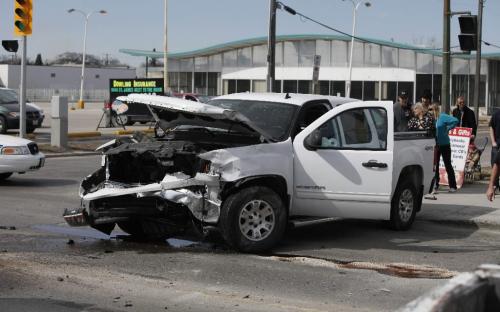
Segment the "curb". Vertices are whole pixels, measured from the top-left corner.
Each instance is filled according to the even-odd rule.
[[[102,135],[101,132],[95,131],[91,131],[87,132],[72,132],[68,133],[68,138],[82,138],[95,137],[99,137]]]
[[[45,154],[45,157],[48,158],[55,158],[74,157],[80,157],[89,156],[102,155],[102,153],[100,152],[79,152],[75,153],[61,153]]]

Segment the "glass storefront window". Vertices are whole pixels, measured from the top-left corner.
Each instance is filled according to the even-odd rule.
[[[433,75],[433,84],[432,93],[433,101],[435,101],[440,102],[441,96],[441,91],[442,85],[441,87],[442,81],[442,77],[439,73],[439,75]],[[417,98],[418,97],[422,95],[417,94]]]
[[[299,42],[284,42],[284,66],[289,67],[298,67],[299,44]]]
[[[267,45],[256,45],[258,46],[253,46],[253,66],[258,67],[266,66],[267,64],[267,53],[268,53],[267,49]]]
[[[380,45],[369,43],[365,43],[364,46],[365,51],[364,52],[364,66],[371,67],[379,67],[380,65]]]
[[[297,81],[295,80],[284,80],[283,83],[283,93],[297,93]]]
[[[451,71],[452,75],[454,74],[463,75],[467,75],[469,72],[469,61],[464,59],[454,58],[452,58]]]
[[[251,67],[252,65],[252,49],[249,47],[245,48],[236,50],[238,51],[238,58],[237,63],[238,61],[238,67]]]
[[[326,40],[317,40],[316,43],[316,54],[321,56],[321,66],[327,67],[331,66],[330,58],[331,56],[331,46],[330,41]]]
[[[432,75],[430,74],[417,74],[416,77],[416,93],[417,99],[414,101],[419,102],[423,94],[429,91],[433,92],[431,91],[433,90],[432,83]]]
[[[179,84],[178,91],[181,93],[191,93],[192,91],[192,72],[180,72],[179,75]]]
[[[265,92],[267,91],[266,80],[253,80],[252,83],[252,92]]]
[[[223,53],[223,66],[226,67],[237,67],[237,51],[235,50],[231,50]]]
[[[363,84],[363,100],[367,101],[368,100],[378,100],[378,86],[375,82],[371,81],[364,81]]]
[[[345,95],[346,82],[344,81],[331,81],[330,90],[330,95],[339,96],[344,97]]]
[[[311,67],[313,66],[314,56],[316,53],[316,41],[308,40],[306,41],[299,41],[299,66],[304,67]]]
[[[273,91],[277,93],[281,93],[282,91],[281,85],[282,81],[280,80],[275,80],[274,84]]]
[[[381,99],[383,100],[387,100],[395,102],[397,99],[397,82],[393,81],[386,81],[382,82],[382,92]]]
[[[312,92],[312,81],[310,80],[299,80],[298,83],[298,93],[307,94],[311,94]]]
[[[434,67],[434,74],[442,74],[442,57],[438,56],[433,56]]]
[[[201,94],[206,94],[207,92],[206,87],[207,89],[207,82],[208,76],[206,72],[195,72],[194,81],[195,82],[194,89],[194,93]]]
[[[413,82],[398,82],[398,90],[397,94],[399,94],[404,91],[408,94],[409,100],[412,103],[414,103],[413,96]]]
[[[208,75],[208,83],[207,94],[205,95],[214,96],[218,94],[218,87],[219,77],[218,79],[219,74],[214,72],[209,72]]]
[[[398,67],[398,51],[396,48],[388,47],[384,46],[383,48],[382,46],[382,66],[385,67]]]
[[[250,80],[237,80],[236,83],[236,89],[238,93],[241,92],[249,92],[251,91],[250,86]]]
[[[351,92],[350,97],[356,99],[362,100],[363,96],[362,91],[363,93],[363,82],[361,81],[352,81],[351,84]]]
[[[330,93],[330,81],[319,81],[318,84],[318,88],[317,93],[321,94],[322,95],[329,95]]]
[[[229,94],[236,93],[236,80],[224,80],[224,94]]]
[[[332,42],[332,65],[338,67],[344,67],[348,66],[348,44],[346,41],[334,40]]]
[[[178,72],[180,71],[180,63],[179,59],[176,59],[168,58],[168,69],[169,71]]]

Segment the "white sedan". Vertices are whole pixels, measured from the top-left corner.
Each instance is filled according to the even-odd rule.
[[[45,160],[44,154],[40,152],[36,143],[26,139],[5,135],[0,135],[0,181],[4,180],[11,176],[14,173],[25,173],[25,172],[37,170],[44,166]]]

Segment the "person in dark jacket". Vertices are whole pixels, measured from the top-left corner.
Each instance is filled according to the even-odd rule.
[[[474,111],[465,105],[465,100],[463,96],[459,96],[456,101],[456,108],[453,110],[452,115],[459,120],[458,127],[472,128],[473,135],[472,140],[475,137],[477,129],[476,118]]]
[[[409,104],[408,95],[406,91],[402,91],[398,97],[398,101],[394,105],[394,132],[403,132],[408,130],[408,122],[412,115],[411,109]]]

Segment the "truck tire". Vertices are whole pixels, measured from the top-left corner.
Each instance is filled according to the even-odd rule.
[[[223,238],[230,246],[242,252],[255,253],[267,251],[276,245],[282,237],[285,231],[287,223],[287,210],[280,196],[275,192],[269,188],[260,186],[252,186],[240,190],[236,193],[229,196],[224,202],[221,208],[221,212],[219,224]]]
[[[418,208],[419,202],[418,198],[419,194],[414,184],[409,181],[402,181],[396,188],[395,193],[392,199],[391,206],[391,210],[390,227],[395,230],[408,230],[411,226],[414,221]]]
[[[4,134],[6,133],[8,128],[7,127],[7,123],[5,117],[1,116],[0,117],[0,134]]]
[[[9,178],[13,173],[11,172],[7,172],[9,173],[0,173],[0,181],[2,181]]]

